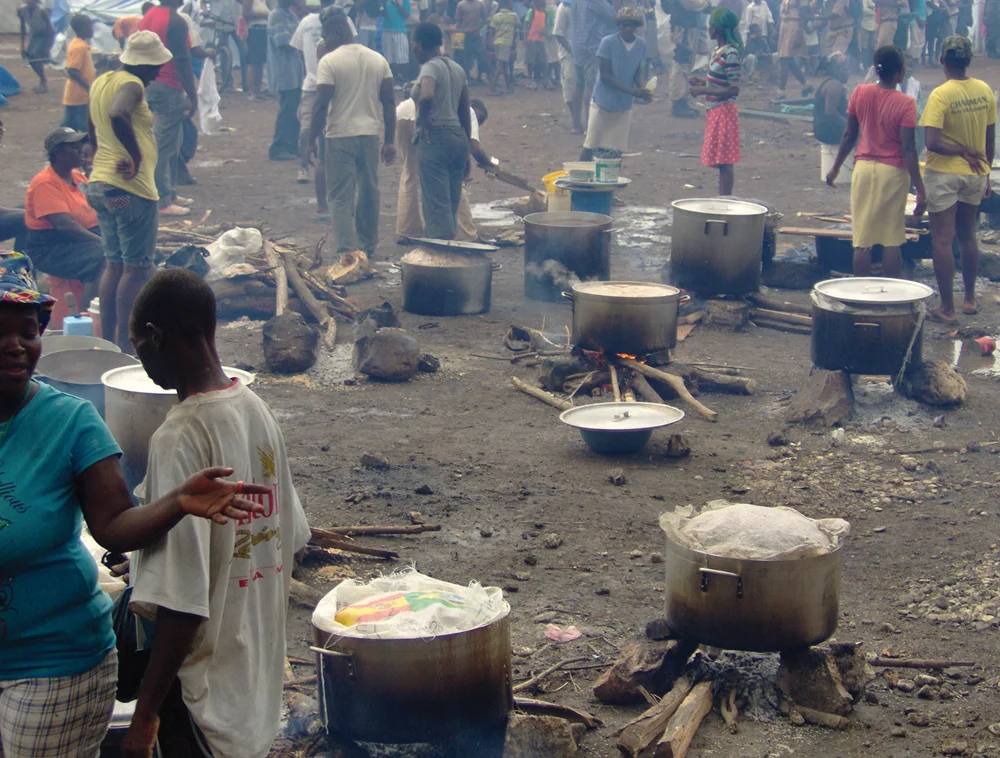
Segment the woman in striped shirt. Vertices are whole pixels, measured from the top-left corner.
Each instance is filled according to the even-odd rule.
[[[719,168],[719,195],[732,195],[735,180],[734,165],[740,161],[739,121],[735,100],[740,90],[739,86],[742,67],[743,44],[738,29],[739,19],[731,10],[719,7],[711,13],[709,25],[709,35],[718,45],[710,63],[707,80],[692,76],[690,93],[694,96],[705,96],[707,106],[706,127],[701,161],[705,166]]]

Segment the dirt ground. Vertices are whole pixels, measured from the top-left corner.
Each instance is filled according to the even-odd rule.
[[[966,755],[1000,756],[1000,739],[985,728],[1000,719],[997,457],[997,379],[991,361],[963,364],[969,402],[946,413],[893,396],[882,384],[857,380],[858,410],[838,446],[827,429],[792,428],[789,446],[769,447],[767,435],[781,428],[785,404],[810,373],[809,337],[761,329],[732,333],[699,327],[677,349],[679,359],[743,366],[760,388],[753,397],[702,396],[720,415],[715,425],[691,414],[676,428],[691,442],[690,458],[666,459],[664,432],[640,455],[612,459],[591,453],[553,410],[513,390],[510,374],[532,381],[535,371],[474,354],[503,356],[502,336],[512,323],[559,333],[570,320],[569,306],[525,300],[522,250],[507,248],[494,255],[504,268],[494,276],[492,311],[482,316],[433,319],[402,313],[398,274],[351,286],[349,294],[365,307],[389,300],[425,350],[441,358],[442,370],[402,385],[350,381],[350,328],[342,326],[338,349],[302,378],[268,375],[262,356],[260,324],[232,323],[219,331],[224,361],[249,364],[258,371],[254,387],[281,419],[300,496],[313,526],[404,523],[417,510],[443,530],[418,537],[363,541],[398,549],[403,563],[462,585],[472,580],[505,587],[512,609],[515,679],[519,681],[565,658],[587,656],[592,667],[547,679],[536,696],[589,709],[605,722],[583,738],[582,755],[615,757],[614,731],[642,708],[605,707],[589,689],[621,644],[663,613],[663,569],[652,560],[665,541],[656,519],[666,508],[724,498],[767,505],[792,505],[812,517],[846,517],[854,528],[845,552],[838,639],[920,657],[977,661],[977,668],[954,670],[954,699],[926,701],[890,688],[881,676],[870,685],[871,699],[857,707],[846,732],[794,727],[765,707],[731,736],[715,711],[700,729],[689,755],[728,758],[933,755],[962,741]],[[277,104],[254,104],[231,92],[224,97],[224,123],[235,130],[204,138],[191,168],[201,183],[181,193],[195,199],[195,217],[212,208],[213,221],[257,219],[305,249],[314,246],[326,227],[312,220],[311,188],[295,183],[295,165],[265,160]],[[642,156],[628,159],[622,173],[631,178],[612,259],[612,278],[656,280],[669,252],[669,231],[656,215],[678,197],[715,195],[716,174],[699,164],[703,122],[671,119],[668,102],[635,108],[631,145]],[[766,200],[792,219],[798,211],[848,212],[848,191],[820,185],[818,146],[806,125],[789,126],[744,118],[736,193]],[[519,88],[514,96],[485,98],[491,113],[481,139],[506,169],[535,181],[577,155],[580,139],[568,133],[568,116],[558,94]],[[24,188],[43,164],[42,137],[60,120],[62,76],[55,74],[49,95],[19,94],[0,113],[7,129],[0,155],[0,204],[23,202]],[[396,260],[406,249],[393,244],[398,167],[383,168],[379,261]],[[549,645],[536,618],[543,612],[584,632],[580,641]],[[309,657],[309,611],[296,607],[290,624],[289,653]],[[983,311],[963,323],[994,332],[1000,305],[994,285],[982,288]],[[478,174],[468,188],[474,204],[519,194]],[[353,558],[326,571],[325,577],[368,576],[387,569],[383,563]],[[9,37],[0,42],[0,59],[29,89],[35,82],[17,58],[16,42]],[[943,327],[927,324],[926,351],[950,357],[954,342]],[[358,459],[365,451],[386,457],[392,465],[386,472],[361,469]],[[763,106],[774,87],[754,87],[739,97],[743,105]],[[910,727],[903,713],[915,707],[931,714],[930,728]],[[313,567],[300,577],[323,593],[333,585]],[[972,74],[995,82],[1000,66],[976,60]],[[943,80],[937,70],[919,70],[925,89]],[[564,539],[559,549],[544,549],[543,537],[553,531]],[[628,483],[613,487],[607,475],[622,466]],[[903,451],[915,451],[916,470],[904,469]],[[627,209],[648,209],[646,230]],[[363,490],[370,495],[356,505],[344,499]],[[902,723],[905,737],[890,735]],[[433,494],[415,494],[425,484]]]

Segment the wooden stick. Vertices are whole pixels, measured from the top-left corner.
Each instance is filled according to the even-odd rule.
[[[622,402],[622,397],[619,384],[619,380],[617,370],[613,364],[609,364],[609,368],[614,401],[617,402]]]
[[[794,334],[807,335],[811,335],[811,327],[807,327],[789,324],[760,317],[753,319],[756,326]]]
[[[385,535],[408,534],[417,534],[427,532],[435,532],[441,530],[441,525],[437,524],[418,524],[416,525],[363,526],[362,525],[356,526],[334,527],[332,531],[342,535]]]
[[[511,377],[511,381],[514,386],[521,391],[551,406],[561,410],[567,410],[574,407],[571,403],[560,399],[543,390],[529,385],[516,377]]]
[[[894,659],[877,656],[868,662],[873,666],[900,668],[927,669],[943,669],[957,667],[971,667],[977,664],[971,661],[955,661],[928,659]]]
[[[316,299],[299,273],[293,253],[282,249],[278,251],[283,258],[289,282],[309,310],[325,331],[324,343],[329,350],[335,345],[337,329],[336,322],[326,309]]]
[[[638,717],[629,722],[619,730],[618,748],[626,758],[635,758],[663,733],[667,723],[691,690],[692,684],[687,677],[681,676],[674,684],[672,689],[654,706],[648,709]]]
[[[203,215],[197,225],[199,227],[203,227],[207,222],[212,213],[212,209],[208,209]]]
[[[800,717],[804,723],[811,724],[842,731],[847,729],[851,722],[843,716],[832,714],[798,705],[793,705],[790,710],[789,717],[794,725]]]
[[[311,532],[313,536],[317,536],[334,540],[346,541],[351,542],[351,538],[345,533],[335,530],[329,530],[311,527]]]
[[[811,316],[796,314],[761,308],[755,308],[750,311],[751,320],[757,317],[763,317],[775,321],[796,325],[812,327],[812,320]]]
[[[651,402],[655,403],[666,404],[660,395],[653,388],[642,374],[638,372],[634,372],[632,380],[633,388],[637,389],[645,402]]]
[[[807,305],[803,305],[775,299],[760,293],[750,293],[745,297],[750,301],[760,307],[788,313],[797,313],[811,316],[812,311],[811,307]]]
[[[540,673],[514,686],[511,690],[515,693],[529,689],[546,677],[558,671],[568,664],[591,659],[586,656],[582,656],[564,660],[551,666]]]
[[[703,416],[712,422],[716,421],[718,414],[701,403],[691,395],[681,378],[664,372],[630,359],[618,358],[620,363],[650,378],[656,379],[669,385],[677,394],[681,398]]]
[[[737,720],[739,713],[739,707],[736,702],[738,688],[734,685],[730,690],[728,696],[722,699],[720,706],[721,714],[726,725],[731,734],[737,734],[739,729]]]
[[[657,743],[654,752],[654,758],[684,758],[703,719],[712,710],[712,683],[707,681],[697,684],[685,698],[668,722],[663,735]]]
[[[268,264],[273,268],[276,287],[276,302],[275,315],[280,317],[288,308],[288,284],[286,271],[277,252],[268,240],[264,240],[263,247]]]
[[[398,558],[398,554],[394,551],[366,547],[352,543],[320,536],[314,534],[310,540],[310,543],[321,547],[366,555],[389,560]]]
[[[633,403],[637,401],[635,393],[632,389],[628,389],[622,394],[623,402],[633,402]]]
[[[601,726],[603,722],[597,717],[586,711],[561,704],[528,698],[516,697],[514,701],[514,706],[525,713],[543,715],[553,715],[571,721],[584,724],[589,730]]]

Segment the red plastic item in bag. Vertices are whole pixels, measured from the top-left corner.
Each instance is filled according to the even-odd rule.
[[[996,349],[996,342],[994,338],[990,337],[981,337],[974,340],[980,347],[982,352],[981,355],[986,356],[991,355]]]

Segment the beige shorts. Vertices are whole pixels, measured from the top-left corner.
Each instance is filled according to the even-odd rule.
[[[298,117],[300,124],[300,138],[308,138],[311,128],[312,114],[317,94],[316,91],[302,91],[300,103],[298,110]]]
[[[955,174],[925,170],[923,174],[927,203],[927,210],[931,213],[937,213],[945,211],[951,208],[958,202],[978,206],[986,193],[988,177],[977,175]]]

